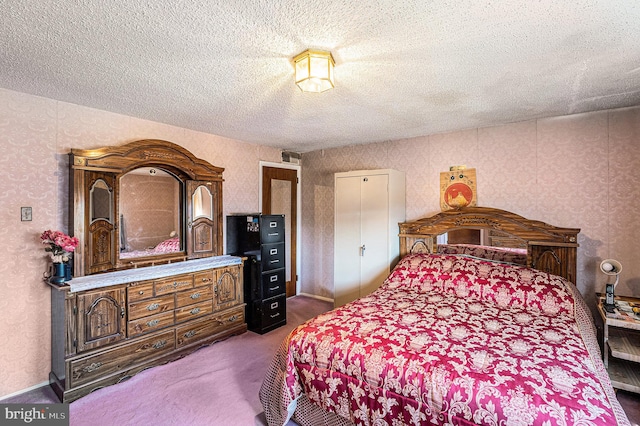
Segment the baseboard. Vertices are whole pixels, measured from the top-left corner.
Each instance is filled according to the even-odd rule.
[[[316,295],[305,293],[301,292],[303,293],[298,293],[298,295],[312,298],[320,300],[327,302],[334,303],[334,299]]]
[[[49,381],[45,381],[45,382],[40,383],[25,389],[6,395],[0,397],[0,401],[20,395],[37,389],[45,386],[49,386]]]

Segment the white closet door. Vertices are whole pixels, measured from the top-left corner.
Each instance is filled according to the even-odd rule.
[[[389,232],[388,228],[389,218],[389,176],[384,174],[366,176],[361,179],[361,242],[360,297],[370,294],[380,286],[389,273],[389,261],[388,244]]]
[[[360,254],[361,238],[360,233],[361,209],[360,182],[362,178],[357,176],[336,178],[335,187],[335,228],[334,232],[337,239],[334,248],[334,303],[336,307],[357,299],[360,295]]]

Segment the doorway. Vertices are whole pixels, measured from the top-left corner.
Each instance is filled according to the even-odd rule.
[[[286,297],[296,296],[297,292],[297,235],[298,191],[298,174],[299,168],[285,168],[262,165],[262,214],[285,214],[285,220],[286,290]]]

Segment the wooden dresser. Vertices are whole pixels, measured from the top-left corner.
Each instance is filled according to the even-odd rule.
[[[70,402],[99,388],[125,380],[141,370],[177,359],[205,345],[247,330],[243,292],[243,258],[231,256],[217,256],[190,261],[112,272],[76,278],[62,286],[51,285],[52,328],[52,370],[50,374],[51,385],[62,402]]]

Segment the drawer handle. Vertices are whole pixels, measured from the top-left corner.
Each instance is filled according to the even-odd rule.
[[[277,232],[273,233],[268,233],[268,236],[271,237],[277,236],[280,234]]]
[[[186,338],[190,338],[196,335],[196,332],[192,330],[191,330],[184,334],[185,339]]]
[[[279,304],[278,302],[273,302],[270,306],[271,309],[275,309],[278,308]]]
[[[193,315],[200,313],[200,308],[195,308],[191,310],[190,313]]]
[[[269,224],[270,228],[274,228],[278,226],[278,222],[270,222]]]
[[[278,249],[275,248],[270,250],[270,255],[276,255],[278,253]]]
[[[139,295],[144,295],[144,291],[140,290],[139,293]]]
[[[237,320],[239,318],[235,315],[231,316],[228,320],[229,322],[233,322]]]
[[[270,278],[270,282],[274,282],[277,281],[278,277],[277,275],[272,275]]]
[[[269,291],[273,291],[279,289],[280,287],[281,286],[277,286],[275,287],[269,287]]]
[[[210,278],[202,278],[202,282],[209,282],[213,280]]]
[[[155,349],[160,349],[164,347],[167,343],[167,341],[166,340],[162,340],[153,344],[152,347]]]
[[[279,260],[277,259],[275,260],[271,260],[270,263],[279,263]]]
[[[277,313],[273,315],[270,315],[271,318],[275,318],[279,316],[280,314],[281,313]]]
[[[197,299],[198,299],[202,296],[201,295],[200,293],[195,293],[191,295],[190,298],[194,300]]]
[[[154,303],[150,305],[147,308],[148,311],[158,310],[160,305],[158,303]]]
[[[157,319],[153,319],[155,320],[151,320],[146,323],[148,327],[153,327],[159,324],[160,321]]]
[[[82,371],[86,373],[90,373],[99,369],[103,364],[104,363],[98,362],[94,362],[96,363],[91,363],[91,364],[83,368]]]

